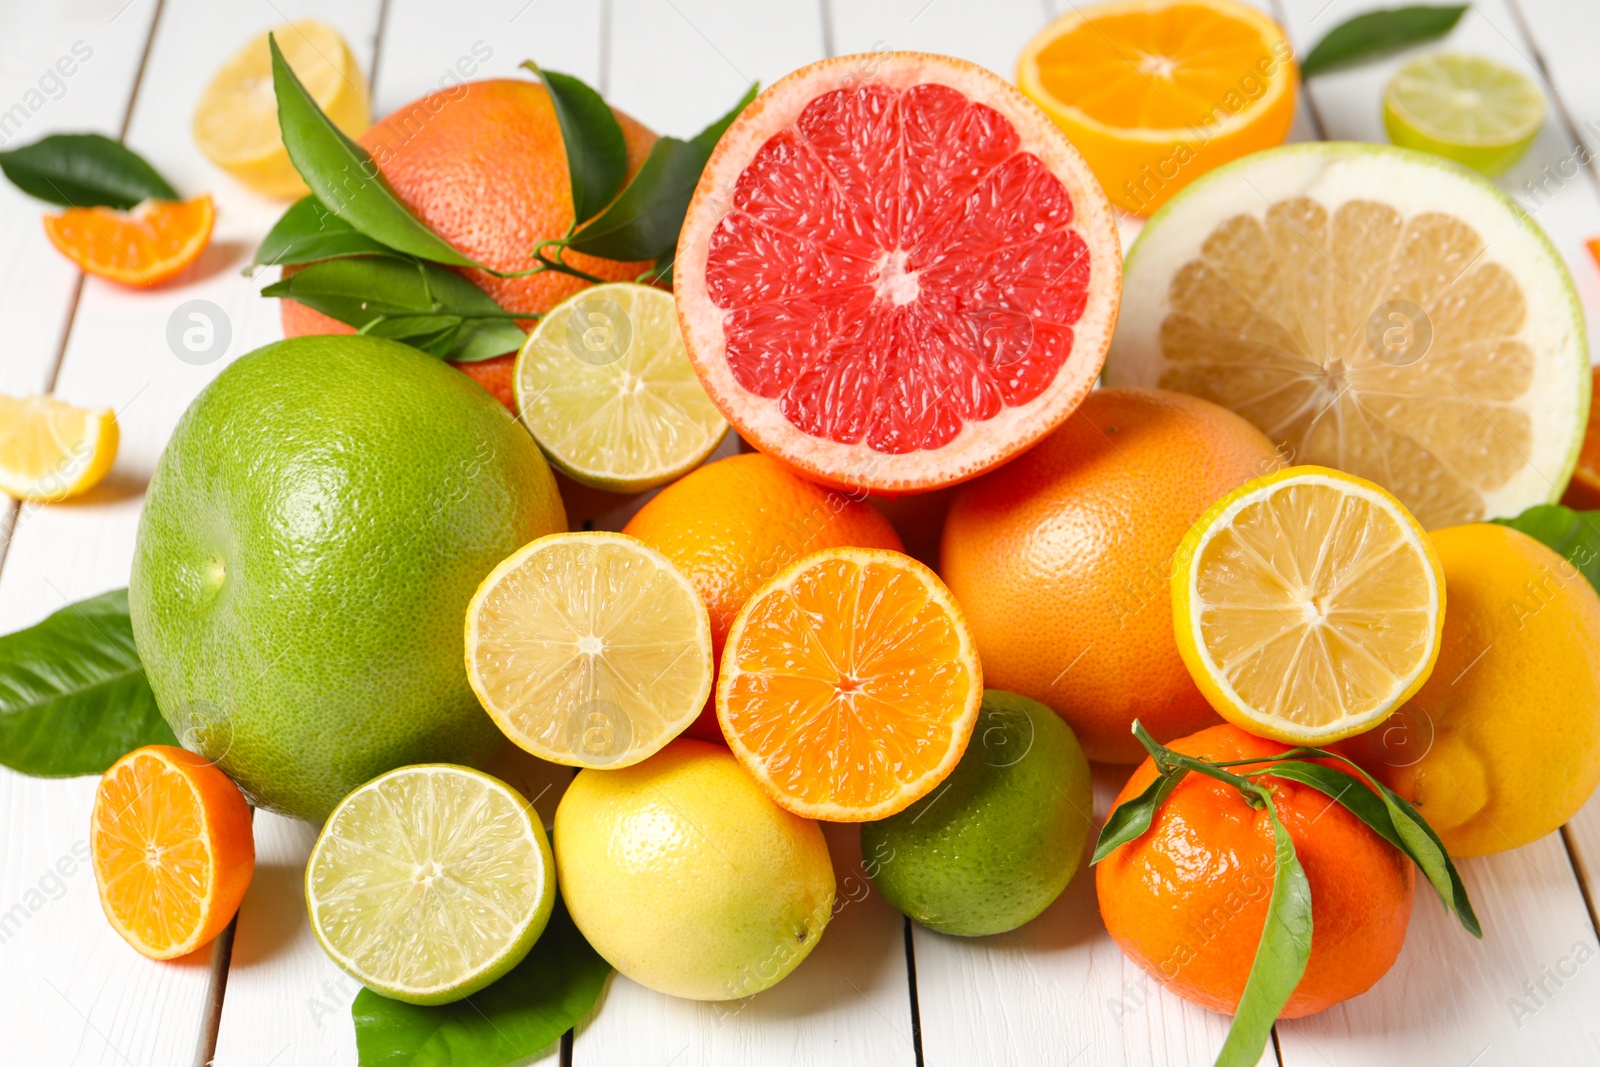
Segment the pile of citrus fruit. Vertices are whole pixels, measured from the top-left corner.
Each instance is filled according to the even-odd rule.
[[[1460,858],[1519,847],[1561,826],[1600,782],[1600,595],[1562,555],[1498,519],[1559,498],[1580,456],[1591,396],[1584,326],[1567,272],[1541,232],[1484,179],[1435,158],[1381,145],[1279,147],[1294,107],[1294,65],[1277,25],[1232,1],[1089,5],[1054,24],[1022,56],[1020,90],[960,59],[911,53],[816,63],[777,81],[735,119],[710,156],[681,229],[671,290],[630,282],[646,264],[586,263],[595,280],[465,273],[532,331],[518,354],[463,375],[393,340],[326,335],[308,309],[284,303],[287,340],[242,357],[200,395],[177,428],[149,488],[130,587],[134,633],[162,711],[189,750],[140,749],[107,773],[95,813],[95,861],[108,916],[140,952],[171,957],[206,941],[237,905],[252,864],[244,801],[324,825],[305,875],[311,924],[333,960],[383,996],[436,1005],[484,988],[528,954],[561,896],[577,928],[615,968],[654,990],[701,1000],[750,996],[787,976],[826,934],[837,886],[821,822],[857,823],[874,882],[889,903],[936,931],[971,936],[1017,929],[1048,908],[1083,864],[1092,826],[1088,760],[1132,765],[1094,872],[1102,920],[1127,955],[1179,996],[1224,1013],[1252,995],[1252,964],[1288,868],[1310,888],[1303,973],[1271,1014],[1305,1015],[1366,991],[1396,960],[1412,909],[1416,839],[1306,784],[1338,772]],[[477,81],[417,135],[392,141],[383,122],[360,138],[416,217],[481,260],[505,268],[573,223],[560,124],[539,84]],[[478,768],[505,742],[577,771],[547,832],[524,797]],[[657,489],[620,532],[569,528],[563,497]],[[286,184],[270,144],[225,145],[229,168],[264,188]],[[42,407],[13,419],[115,442],[115,421]],[[0,429],[0,473],[37,482],[49,465]],[[1153,215],[1124,260],[1109,198]],[[1244,70],[1257,88],[1209,119],[1194,108]],[[631,169],[655,138],[623,116]],[[938,490],[938,508],[903,508],[892,498]],[[731,426],[744,448],[706,463]],[[99,476],[87,461],[66,473],[67,489]],[[1428,739],[1396,753],[1393,724]],[[902,550],[938,541],[934,568]]]

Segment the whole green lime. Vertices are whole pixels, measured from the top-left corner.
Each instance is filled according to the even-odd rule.
[[[1008,692],[990,689],[984,692],[982,708],[968,748],[945,782],[917,803],[890,818],[861,825],[861,847],[866,870],[889,903],[923,925],[943,933],[975,937],[1013,930],[1034,918],[1056,899],[1080,867],[1090,824],[1092,801],[1088,762],[1071,729],[1046,705]]]
[[[535,537],[565,529],[565,515],[552,475],[532,439],[494,399],[466,376],[406,345],[372,337],[312,336],[269,345],[239,358],[200,394],[180,420],[151,480],[138,532],[130,585],[130,606],[136,643],[163,715],[185,746],[217,762],[258,806],[319,822],[356,786],[395,766],[427,762],[482,763],[504,740],[467,685],[461,623],[476,586],[505,556]]]

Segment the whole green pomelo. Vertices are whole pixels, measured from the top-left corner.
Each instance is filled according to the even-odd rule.
[[[465,375],[405,344],[363,336],[309,336],[271,344],[239,358],[195,399],[177,426],[151,480],[138,533],[129,589],[135,640],[162,713],[184,745],[217,762],[256,805],[319,822],[356,786],[395,766],[425,762],[482,763],[504,740],[467,685],[463,646],[464,611],[479,582],[508,554],[538,536],[567,528],[552,474],[529,434],[492,397]]]
[[[887,819],[861,824],[862,862],[887,902],[922,924],[942,933],[975,936],[1011,931],[1036,917],[1057,898],[1080,867],[1091,824],[1092,798],[1088,762],[1070,727],[1047,705],[993,688],[984,692],[981,711],[968,748],[947,779],[916,804]]]

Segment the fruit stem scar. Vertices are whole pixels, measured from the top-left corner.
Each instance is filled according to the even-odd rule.
[[[227,574],[226,562],[219,556],[214,556],[206,563],[203,573],[203,582],[208,588],[215,589],[220,588],[226,580]]]

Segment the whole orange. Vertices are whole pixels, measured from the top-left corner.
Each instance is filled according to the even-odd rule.
[[[1267,811],[1254,809],[1233,786],[1192,772],[1172,790],[1144,835],[1117,848],[1095,867],[1100,912],[1109,933],[1129,958],[1174,994],[1210,1010],[1230,1014],[1238,1007],[1266,920],[1268,900],[1276,870],[1274,838]],[[1414,877],[1410,861],[1340,804],[1311,787],[1265,775],[1256,780],[1271,789],[1276,810],[1292,840],[1311,889],[1313,932],[1309,964],[1280,1017],[1293,1018],[1313,1013],[1366,991],[1391,968],[1402,946],[1411,911]],[[1175,751],[1219,761],[1268,757],[1287,751],[1288,746],[1253,736],[1232,725],[1223,724],[1170,743]],[[1145,759],[1115,799],[1118,805],[1140,794],[1156,776],[1153,761]]]
[[[1099,389],[1061,427],[1023,456],[959,489],[946,521],[939,566],[976,636],[987,684],[1047,703],[1070,724],[1091,760],[1132,763],[1143,755],[1129,728],[1136,717],[1161,742],[1220,721],[1191,678],[1180,657],[1173,632],[1169,587],[1171,558],[1184,534],[1209,505],[1240,484],[1281,465],[1270,441],[1242,418],[1205,400],[1156,389]]]
[[[358,138],[403,203],[427,225],[468,256],[502,271],[524,270],[533,264],[529,256],[540,241],[564,236],[574,220],[566,153],[555,111],[545,88],[531,80],[495,79],[466,83],[431,93],[398,109]],[[518,279],[500,279],[479,270],[461,272],[508,310],[540,315],[588,283],[555,271]],[[352,328],[295,302],[283,300],[280,311],[284,336],[353,332]],[[514,354],[475,364],[457,364],[509,407],[514,407],[509,383]],[[647,263],[623,263],[570,253],[568,264],[609,281],[633,279],[646,269]],[[657,136],[624,113],[616,112],[627,146],[630,178],[643,161]]]
[[[798,558],[826,548],[851,547],[902,550],[902,543],[887,519],[863,501],[805,480],[777,461],[758,453],[745,453],[702,466],[662,490],[633,517],[622,530],[662,552],[689,576],[709,608],[714,656],[719,660],[732,621],[751,594]],[[685,735],[703,740],[724,741],[711,700]]]

